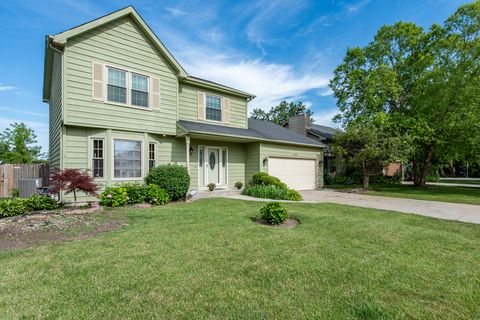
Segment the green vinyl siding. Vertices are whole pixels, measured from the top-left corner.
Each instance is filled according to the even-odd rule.
[[[178,111],[178,118],[181,120],[198,121],[198,92],[202,92],[230,99],[230,123],[224,123],[213,121],[202,121],[200,122],[217,123],[221,125],[228,125],[236,127],[245,128],[248,126],[247,119],[247,99],[216,92],[184,84],[180,84],[179,102]]]
[[[65,72],[66,82],[65,95],[66,100],[65,111],[65,123],[71,125],[97,127],[105,127],[113,129],[170,134],[176,133],[178,81],[174,71],[167,61],[159,52],[131,18],[125,17],[89,31],[68,40],[64,55],[66,60]],[[143,74],[160,78],[160,110],[154,110],[121,106],[92,99],[92,62],[105,64]]]
[[[253,175],[260,170],[261,161],[260,156],[260,143],[251,143],[246,146],[246,163],[245,178],[245,182],[248,183],[252,180]]]
[[[268,143],[260,143],[260,158],[261,160],[267,157],[276,157],[293,158],[312,159],[316,159],[317,183],[317,188],[321,188],[324,186],[323,179],[323,165],[319,165],[319,160],[323,161],[323,150],[319,148],[287,145]],[[261,163],[260,167],[260,171],[264,172],[268,172],[268,161],[265,166]]]
[[[62,140],[61,142],[62,134],[62,55],[54,51],[53,56],[53,63],[52,78],[51,91],[49,103],[49,161],[51,170],[61,169],[61,148]]]

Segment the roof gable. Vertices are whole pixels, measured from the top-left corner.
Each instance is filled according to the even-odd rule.
[[[68,39],[93,29],[107,24],[118,19],[129,16],[140,28],[144,32],[147,37],[167,60],[174,68],[178,73],[176,74],[180,77],[188,77],[187,73],[150,28],[132,6],[127,7],[119,10],[99,18],[60,33],[53,36],[52,39],[53,43],[60,44],[65,44]]]

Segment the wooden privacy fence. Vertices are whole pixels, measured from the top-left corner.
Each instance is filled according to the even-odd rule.
[[[0,164],[0,197],[10,197],[13,189],[18,187],[18,183],[20,179],[27,179],[42,178],[43,186],[48,186],[49,182],[49,164]]]

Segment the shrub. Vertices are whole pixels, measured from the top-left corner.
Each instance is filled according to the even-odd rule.
[[[297,201],[302,201],[303,199],[299,192],[293,189],[288,189],[287,194],[286,200]]]
[[[254,185],[252,186],[248,186],[244,188],[243,193],[245,195],[260,198],[279,200],[286,200],[299,201],[303,199],[298,192],[294,190],[286,188],[280,188],[276,186],[271,186]]]
[[[215,190],[216,186],[216,184],[214,183],[209,183],[207,186],[209,190],[210,191],[211,191]]]
[[[12,187],[11,194],[12,198],[16,198],[20,196],[20,191],[18,187],[14,187],[13,189]]]
[[[234,185],[234,187],[240,190],[243,186],[243,183],[241,182],[236,182]]]
[[[145,189],[145,201],[146,201],[153,205],[163,205],[169,202],[170,198],[168,194],[165,190],[154,184],[149,184]]]
[[[81,191],[89,195],[96,196],[98,188],[91,175],[89,175],[87,171],[83,172],[77,169],[66,169],[57,171],[52,175],[51,180],[51,188],[50,192],[53,194],[58,194],[61,190],[65,191],[65,195],[73,192],[75,204],[77,200],[77,192]]]
[[[24,204],[26,207],[28,211],[47,210],[51,210],[55,209],[59,207],[59,205],[55,200],[48,196],[44,196],[34,195],[29,198],[25,199],[24,200]]]
[[[144,203],[146,198],[146,186],[142,184],[134,183],[125,183],[121,185],[121,187],[125,188],[127,195],[127,200],[126,204],[133,204]]]
[[[28,209],[25,204],[25,200],[18,198],[14,198],[16,199],[11,199],[0,201],[0,217],[6,217],[18,215],[26,213]]]
[[[276,202],[271,202],[273,203],[269,203],[260,209],[260,214],[262,219],[273,225],[276,224],[280,224],[284,222],[288,217],[288,213],[286,208],[280,203]]]
[[[124,206],[127,202],[127,191],[125,187],[119,186],[110,186],[105,189],[100,195],[100,204],[104,206],[108,206],[115,207]]]
[[[280,188],[287,188],[286,184],[282,182],[278,178],[271,176],[268,174],[264,172],[258,172],[253,175],[253,184],[255,185],[272,186],[276,186]]]
[[[382,174],[378,174],[380,175],[374,175],[370,176],[370,183],[373,184],[378,184],[391,185],[400,184],[401,182],[401,176],[397,175],[391,176],[386,176]]]
[[[171,200],[183,199],[188,191],[190,184],[190,177],[186,167],[178,165],[166,164],[168,165],[161,165],[153,168],[145,179],[146,184],[155,184],[164,189],[169,195]]]

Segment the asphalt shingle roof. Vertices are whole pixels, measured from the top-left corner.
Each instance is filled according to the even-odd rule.
[[[337,129],[321,125],[316,124],[312,124],[308,129],[310,131],[327,139],[332,139],[336,133]]]
[[[326,146],[319,141],[299,134],[289,129],[280,126],[274,123],[250,118],[248,121],[248,129],[238,128],[204,123],[182,120],[178,121],[180,125],[190,132],[205,133],[220,135],[231,135],[262,140],[269,140],[282,141],[295,144],[305,144],[320,147]]]

